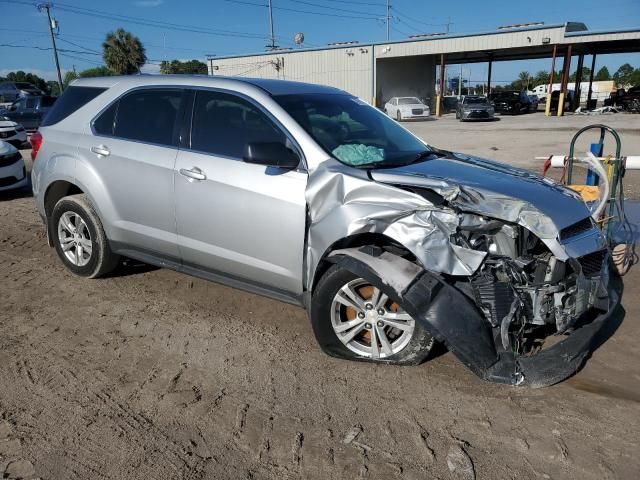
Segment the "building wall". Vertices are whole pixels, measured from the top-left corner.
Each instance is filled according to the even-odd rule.
[[[376,68],[376,93],[378,106],[383,106],[390,98],[398,96],[415,96],[421,99],[429,99],[429,103],[433,103],[435,88],[435,56],[430,55],[396,58],[378,58]]]
[[[372,95],[372,53],[371,46],[362,45],[349,48],[344,48],[293,53],[289,52],[280,52],[272,54],[222,59],[212,61],[214,75],[237,76],[260,78],[280,79],[327,85],[345,90],[367,101],[371,101]]]

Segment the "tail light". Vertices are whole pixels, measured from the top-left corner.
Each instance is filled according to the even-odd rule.
[[[30,138],[30,142],[32,146],[31,157],[32,161],[35,161],[37,155],[40,148],[42,144],[43,140],[41,133],[37,131],[32,134]]]

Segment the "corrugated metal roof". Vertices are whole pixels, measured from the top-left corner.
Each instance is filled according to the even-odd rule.
[[[440,41],[450,39],[477,37],[493,35],[497,36],[529,31],[550,30],[564,29],[568,24],[553,24],[549,25],[544,25],[513,29],[499,30],[471,33],[452,33],[440,36],[421,38],[406,39],[390,41],[374,42],[361,42],[356,46],[383,46],[410,43],[416,43],[434,41]],[[301,48],[281,52],[275,51],[256,52],[254,53],[212,57],[208,59],[214,61],[235,58],[281,54],[291,55],[292,54],[326,50],[354,48],[356,45],[328,45],[323,47],[307,48]]]

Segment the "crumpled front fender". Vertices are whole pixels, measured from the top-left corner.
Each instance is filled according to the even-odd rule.
[[[336,250],[329,256],[329,260],[354,273],[381,289],[397,302],[438,341],[443,343],[459,360],[478,376],[488,381],[521,386],[542,387],[558,383],[577,372],[601,340],[598,335],[609,320],[619,303],[619,295],[615,288],[610,288],[610,309],[589,323],[576,330],[555,345],[532,356],[517,356],[496,346],[490,324],[476,307],[473,301],[460,290],[446,282],[440,277],[403,258],[377,247],[365,247]]]

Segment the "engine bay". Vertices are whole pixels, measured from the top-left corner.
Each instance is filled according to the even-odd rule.
[[[491,326],[496,346],[519,355],[532,355],[539,351],[547,337],[570,332],[587,312],[593,309],[607,311],[608,305],[606,289],[601,286],[607,283],[605,263],[607,256],[606,250],[593,252],[578,259],[558,260],[543,242],[525,228],[474,215],[464,214],[453,241],[460,246],[486,252],[487,256],[478,271],[467,279],[472,298]]]

